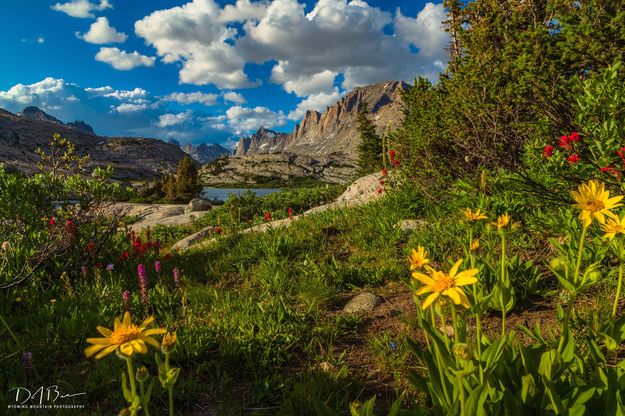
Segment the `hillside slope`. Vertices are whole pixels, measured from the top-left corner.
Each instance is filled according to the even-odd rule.
[[[186,155],[179,147],[157,139],[116,137],[100,137],[86,132],[81,128],[74,128],[44,117],[34,119],[17,115],[0,108],[0,162],[9,167],[25,173],[34,173],[39,157],[35,152],[39,147],[49,152],[48,144],[54,134],[58,133],[72,142],[76,147],[78,153],[82,155],[91,155],[91,161],[88,168],[111,165],[114,169],[114,178],[122,180],[138,180],[157,177],[169,173],[175,172],[178,162]]]

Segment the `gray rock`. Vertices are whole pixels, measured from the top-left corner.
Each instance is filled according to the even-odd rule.
[[[190,201],[184,211],[184,213],[194,212],[199,211],[206,211],[212,209],[212,205],[210,201],[206,199],[200,198],[195,198]]]
[[[398,223],[397,227],[404,231],[407,231],[412,232],[417,230],[427,225],[427,222],[423,220],[403,220]]]
[[[172,246],[172,249],[176,251],[183,251],[195,244],[205,240],[210,237],[214,230],[214,227],[208,226],[200,231],[189,236],[179,241]]]
[[[377,306],[382,302],[382,298],[372,293],[368,292],[364,292],[357,295],[348,302],[342,310],[346,313],[353,313],[370,312]]]

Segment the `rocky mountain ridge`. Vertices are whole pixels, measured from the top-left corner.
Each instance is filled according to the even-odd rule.
[[[29,174],[37,171],[36,167],[41,158],[34,152],[41,147],[46,153],[50,151],[48,144],[56,132],[75,145],[78,154],[91,156],[87,169],[92,169],[98,166],[112,166],[114,170],[114,178],[121,180],[141,180],[157,177],[175,172],[179,161],[186,155],[178,146],[169,144],[157,139],[120,137],[102,137],[88,133],[81,128],[69,126],[52,116],[35,107],[35,110],[27,108],[18,115],[0,108],[0,164],[4,164],[9,169]]]
[[[216,143],[209,144],[205,143],[202,143],[196,146],[191,144],[187,144],[181,147],[183,151],[198,162],[202,164],[206,164],[211,162],[224,156],[228,156],[232,155],[232,151]]]
[[[379,134],[384,134],[388,128],[393,129],[401,122],[403,115],[400,96],[401,91],[408,89],[409,85],[401,81],[389,81],[356,88],[322,113],[312,110],[307,111],[301,122],[297,124],[293,132],[289,134],[275,132],[262,128],[250,137],[240,139],[235,153],[237,157],[259,154],[287,153],[318,156],[322,155],[339,154],[348,159],[357,160],[357,149],[360,142],[356,120],[358,111],[363,103],[367,103],[370,115],[375,124]]]
[[[78,120],[73,122],[64,123],[55,117],[50,115],[46,113],[42,110],[37,107],[33,106],[29,106],[20,111],[16,115],[25,119],[36,121],[45,121],[72,128],[87,134],[95,135],[93,128],[82,120]]]

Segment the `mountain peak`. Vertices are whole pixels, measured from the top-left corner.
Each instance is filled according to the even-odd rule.
[[[232,155],[231,151],[216,143],[206,144],[208,143],[202,143],[196,146],[191,144],[187,144],[181,147],[184,152],[194,159],[200,163],[204,164],[209,163],[224,156]]]
[[[35,106],[28,106],[21,111],[17,113],[18,116],[26,119],[40,121],[45,121],[52,122],[57,124],[64,125],[64,123]]]

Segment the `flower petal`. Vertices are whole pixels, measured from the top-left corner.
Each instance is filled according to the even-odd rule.
[[[151,337],[142,335],[139,335],[139,339],[157,348],[161,347],[160,346],[160,344],[158,341]]]
[[[438,292],[434,292],[429,295],[422,304],[422,309],[425,310],[433,302],[434,302],[439,295],[439,293]]]
[[[98,352],[106,347],[106,345],[98,344],[96,345],[92,345],[84,349],[84,353],[87,359],[88,358],[89,358]]]
[[[97,354],[95,358],[97,359],[101,359],[103,357],[113,352],[117,349],[117,345],[113,345],[104,349],[99,353]]]
[[[109,329],[101,326],[97,326],[96,328],[99,333],[105,337],[110,337],[113,331],[112,331]]]
[[[412,272],[412,277],[424,284],[428,286],[432,286],[436,284],[436,281],[431,278],[431,277],[419,272]]]
[[[123,318],[123,324],[125,327],[129,327],[132,324],[130,312],[126,311]]]
[[[459,295],[455,288],[449,288],[451,289],[447,289],[441,293],[445,296],[449,297],[455,304],[460,304],[461,300]]]
[[[87,338],[86,341],[87,342],[91,344],[102,345],[112,345],[111,339],[109,338]]]
[[[462,264],[462,260],[457,260],[452,267],[449,272],[449,277],[453,279],[456,274],[460,265]]]
[[[151,316],[149,317],[143,321],[143,323],[138,327],[141,329],[143,329],[150,325],[154,320],[154,318],[155,317]]]

